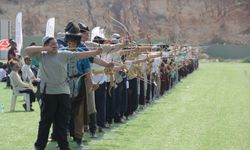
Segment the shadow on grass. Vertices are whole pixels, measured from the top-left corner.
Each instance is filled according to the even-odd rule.
[[[4,87],[3,89],[8,90],[6,89],[11,89],[11,87],[6,87],[8,86]]]
[[[27,111],[23,110],[17,110],[15,111],[8,111],[4,113],[8,114],[12,114],[19,113],[23,113],[27,112],[28,113]]]
[[[97,138],[91,138],[90,132],[86,132],[84,133],[83,148],[85,150],[89,150],[93,149],[94,145],[105,138],[107,136],[113,132],[117,132],[117,128],[118,129],[124,126],[132,126],[130,125],[126,124],[140,115],[140,114],[145,113],[145,112],[148,108],[152,107],[155,102],[150,103],[152,104],[148,104],[143,108],[145,109],[138,109],[133,115],[129,116],[129,120],[124,121],[126,122],[120,123],[113,123],[111,128],[105,128],[104,127],[103,132],[98,132],[98,129],[97,132]],[[57,142],[48,142],[46,146],[46,150],[59,150],[59,148]],[[71,149],[74,150],[78,150],[78,149],[72,138],[68,136],[68,141]],[[114,146],[113,144],[112,146]]]

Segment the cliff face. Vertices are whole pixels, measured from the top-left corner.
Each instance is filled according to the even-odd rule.
[[[107,33],[118,32],[122,34],[125,34],[123,30],[113,21],[112,21],[110,16],[118,20],[126,25],[131,35],[136,39],[144,39],[147,35],[153,39],[157,39],[169,42],[178,42],[190,44],[200,44],[212,42],[225,42],[241,44],[250,44],[250,0],[21,0],[1,0],[0,11],[0,18],[11,19],[14,24],[16,12],[23,11],[23,19],[24,35],[30,35],[41,36],[45,33],[46,22],[49,17],[56,17],[56,31],[63,31],[64,27],[68,21],[83,22],[91,27],[97,26],[105,27]]]

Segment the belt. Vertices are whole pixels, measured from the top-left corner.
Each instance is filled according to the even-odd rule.
[[[101,74],[105,74],[105,71],[103,70],[92,70],[92,73],[95,75]]]
[[[106,69],[108,70],[92,70],[92,73],[95,75],[101,74],[112,75],[114,74],[114,71],[110,69]]]
[[[105,74],[109,75],[113,75],[115,73],[112,69],[108,69],[104,71],[105,73]]]

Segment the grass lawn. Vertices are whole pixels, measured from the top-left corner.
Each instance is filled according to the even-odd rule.
[[[6,63],[8,61],[6,60],[1,60],[0,58],[0,62]]]
[[[86,137],[89,143],[85,143],[85,148],[89,149],[104,150],[121,150],[119,149],[138,150],[142,149],[149,150],[250,150],[250,64],[230,63],[202,63],[200,69],[177,85],[173,90],[168,93],[153,105],[142,111],[131,120],[123,125],[115,125],[116,127],[110,130],[106,130],[106,134],[95,140],[90,140],[88,133]],[[0,113],[0,150],[26,150],[33,149],[33,144],[37,134],[37,129],[39,118],[39,111],[38,104],[35,104],[35,112],[24,112],[21,106],[23,102],[19,97],[16,106],[16,112],[9,113],[11,93],[11,89],[6,89],[4,84],[0,83],[0,104],[4,103],[5,107],[5,113]],[[55,150],[55,143],[48,143],[48,150]],[[76,149],[71,141],[72,149]]]

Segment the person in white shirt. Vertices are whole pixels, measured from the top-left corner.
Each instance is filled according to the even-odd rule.
[[[32,84],[36,86],[39,82],[39,79],[36,78],[32,70],[31,69],[31,58],[27,56],[24,58],[24,60],[25,64],[23,65],[21,70],[22,72],[22,77],[23,81],[28,82],[32,82]]]

